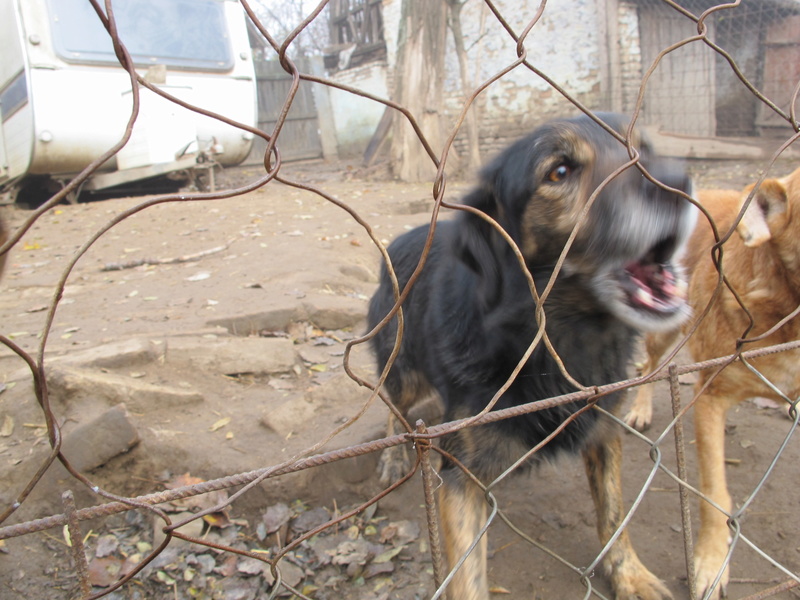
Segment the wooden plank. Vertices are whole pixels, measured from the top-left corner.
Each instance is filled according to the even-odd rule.
[[[716,132],[715,85],[715,68],[713,52],[701,42],[693,42],[663,56],[647,84],[643,115],[648,124],[661,126],[664,131],[701,136],[714,136]],[[643,72],[649,69],[661,52],[677,42],[696,35],[696,24],[667,5],[641,6],[639,22]],[[707,21],[711,34],[713,40],[713,22]]]
[[[763,81],[762,89],[764,94],[785,112],[789,112],[792,94],[800,81],[800,16],[790,16],[768,27],[765,45]],[[765,104],[759,103],[758,113],[756,124],[761,127],[788,127],[788,123]]]
[[[310,83],[301,81],[285,119],[279,136],[278,147],[283,161],[288,161],[322,157],[322,145],[319,134],[318,115]],[[287,73],[277,61],[262,61],[256,63],[259,129],[268,133],[272,132],[291,92],[293,83],[291,74]],[[266,142],[258,137],[251,152],[251,161],[261,161],[266,148]],[[308,67],[307,60],[300,59],[295,61],[299,70],[304,72]]]

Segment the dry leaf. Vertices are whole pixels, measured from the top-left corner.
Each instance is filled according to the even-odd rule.
[[[3,419],[0,425],[0,437],[9,437],[13,434],[14,426],[14,419],[10,415],[6,415]]]
[[[205,482],[202,478],[192,477],[188,472],[178,476],[164,486],[168,489],[173,489],[193,485]]]
[[[105,557],[103,558],[94,558],[89,565],[89,581],[93,586],[102,587],[109,587],[121,578],[124,561],[122,559],[114,557]]]
[[[213,432],[218,430],[224,427],[230,423],[231,419],[230,417],[225,417],[215,422],[209,429],[209,430]]]
[[[266,534],[274,533],[290,520],[293,515],[291,509],[285,504],[280,503],[268,507],[262,518],[265,528]]]
[[[397,546],[377,555],[372,562],[375,564],[380,564],[388,562],[403,550],[406,546]]]
[[[215,512],[203,516],[202,519],[212,527],[216,527],[222,529],[231,526],[232,524],[227,514],[223,512]]]
[[[510,590],[507,589],[501,586],[492,586],[489,590],[490,593],[501,594],[511,594]]]

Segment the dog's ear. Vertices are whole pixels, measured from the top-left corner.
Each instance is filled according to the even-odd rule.
[[[454,242],[453,250],[458,258],[479,277],[479,294],[487,304],[491,304],[492,300],[499,291],[502,279],[501,255],[503,245],[507,246],[492,225],[479,216],[466,212],[461,215],[462,225]],[[463,203],[478,209],[497,220],[497,207],[492,190],[487,186],[482,185],[476,188],[463,199]]]
[[[780,180],[774,179],[769,179],[764,181],[756,191],[750,203],[737,228],[739,234],[747,247],[755,248],[770,240],[780,227],[785,217],[787,206],[787,195],[786,188]],[[752,191],[753,186],[749,186],[744,190],[741,200],[743,204]]]

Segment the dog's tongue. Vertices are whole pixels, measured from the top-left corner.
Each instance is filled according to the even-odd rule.
[[[670,269],[660,264],[648,262],[635,262],[628,265],[625,269],[634,287],[630,291],[631,302],[652,310],[661,311],[672,311],[686,301],[686,288],[678,283],[674,274]]]

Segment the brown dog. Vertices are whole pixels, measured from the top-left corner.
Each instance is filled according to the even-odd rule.
[[[690,270],[689,301],[698,318],[711,302],[710,309],[688,341],[688,347],[695,362],[735,353],[738,338],[755,339],[771,329],[800,305],[800,172],[799,168],[786,178],[765,180],[753,195],[752,201],[733,235],[723,245],[722,272],[752,316],[753,324],[727,286],[715,296],[720,278],[711,258],[714,238],[707,219],[701,216],[683,262]],[[693,408],[701,491],[729,514],[732,504],[725,478],[724,433],[726,410],[745,399],[758,396],[781,398],[740,361],[727,366],[717,374],[715,369],[700,373],[695,389],[700,395]],[[701,524],[695,558],[698,595],[710,588],[722,567],[728,550],[729,534],[726,514],[703,500],[700,505]],[[797,352],[782,352],[750,361],[753,366],[793,400],[800,392],[800,373],[797,368]],[[750,185],[740,192],[717,190],[698,193],[698,201],[709,211],[722,237],[730,229],[754,186]],[[645,373],[652,371],[681,334],[677,331],[647,335]],[[639,430],[650,425],[652,386],[642,386],[625,420]],[[748,350],[800,339],[800,319],[792,319],[763,339],[745,343],[741,349]],[[717,599],[728,582],[727,567],[717,588],[709,598]]]
[[[676,329],[688,314],[681,271],[675,269],[673,259],[692,230],[696,213],[684,196],[691,184],[682,168],[655,155],[645,141],[635,139],[643,167],[669,189],[654,185],[634,167],[618,170],[631,161],[625,146],[587,116],[550,122],[506,149],[482,171],[479,183],[463,201],[481,213],[463,211],[457,218],[438,223],[426,263],[402,305],[404,322],[400,333],[397,317],[384,322],[397,300],[385,265],[380,286],[370,304],[369,325],[377,331],[372,341],[381,370],[392,360],[384,388],[402,414],[433,389],[444,403],[446,422],[478,414],[497,395],[496,408],[506,408],[575,391],[565,372],[587,386],[624,380],[639,330]],[[600,412],[586,409],[586,402],[574,402],[451,433],[441,438],[441,448],[456,460],[445,460],[438,502],[450,568],[456,567],[475,539],[481,539],[447,587],[449,600],[489,600],[486,536],[479,535],[488,515],[483,491],[461,472],[461,464],[487,485],[539,443],[544,447],[524,461],[526,466],[558,453],[583,453],[602,546],[619,530],[624,513],[621,486],[621,444],[618,432]],[[656,600],[670,596],[665,586],[641,563],[624,529],[603,560],[618,600]],[[421,226],[393,241],[388,251],[402,291],[420,262],[429,228]],[[544,342],[532,346],[539,332],[536,303],[526,273],[540,294],[548,288],[544,309],[548,342],[563,361],[561,365]],[[394,480],[405,471],[395,452],[383,454],[382,475]],[[481,214],[491,217],[513,239],[524,261],[525,270],[508,242]],[[628,131],[625,118],[604,114],[600,118],[621,135]],[[598,399],[599,405],[616,412],[624,396],[615,392]],[[553,271],[574,229],[573,243],[557,275]]]

